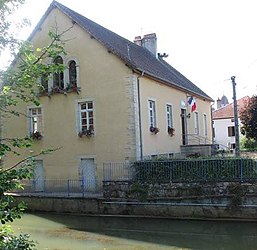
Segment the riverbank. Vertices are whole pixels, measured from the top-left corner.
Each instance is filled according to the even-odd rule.
[[[253,202],[253,197],[247,201],[246,199],[244,204],[235,206],[228,204],[229,197],[216,197],[206,198],[206,197],[190,199],[162,200],[152,200],[147,202],[123,200],[109,200],[99,197],[92,198],[92,197],[83,198],[77,197],[42,197],[26,195],[18,195],[15,197],[17,202],[24,201],[27,205],[29,212],[44,212],[67,213],[73,214],[96,215],[128,216],[170,218],[197,219],[215,220],[217,219],[226,220],[236,220],[257,221],[257,203]]]

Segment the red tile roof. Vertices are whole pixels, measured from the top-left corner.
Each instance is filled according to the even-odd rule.
[[[235,104],[231,103],[218,109],[214,111],[213,112],[213,120],[221,119],[232,118],[234,117],[234,105]],[[242,98],[238,100],[237,99],[238,111],[240,114],[240,110],[245,107],[245,106],[248,102],[250,98],[249,96],[246,96]]]

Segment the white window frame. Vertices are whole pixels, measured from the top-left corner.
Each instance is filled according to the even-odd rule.
[[[170,126],[170,128],[174,128],[173,115],[173,109],[172,104],[168,103],[167,102],[165,107],[166,109],[166,118],[167,130]]]
[[[194,112],[194,133],[197,135],[199,135],[199,113],[198,112]]]
[[[86,111],[84,112],[88,112],[92,111],[93,113],[93,131],[95,136],[95,120],[96,122],[95,115],[95,101],[93,99],[89,98],[87,99],[76,100],[77,119],[77,131],[75,132],[79,133],[82,132],[82,127],[81,110],[81,105],[87,103],[91,103],[93,104],[93,108]],[[87,129],[89,129],[89,113],[87,113]]]
[[[27,109],[28,119],[28,132],[29,136],[30,136],[37,131],[41,133],[43,135],[44,128],[43,109],[41,106],[29,106]],[[39,128],[34,129],[34,123],[33,119],[40,117],[41,117],[41,121],[40,123],[40,118],[37,122],[36,120],[37,125]],[[37,114],[33,115],[32,113],[32,110],[37,110]],[[40,112],[42,113],[38,114],[38,110],[42,111]]]
[[[76,63],[76,71],[77,77],[76,79],[77,83],[77,87],[80,88],[79,73],[79,60],[78,62],[77,58],[73,57],[68,57],[70,58],[66,58],[65,61],[66,69],[64,70],[65,76],[64,74],[65,83],[65,87],[66,89],[69,83],[70,85],[69,72],[69,64],[71,61],[75,61]]]
[[[205,114],[203,114],[203,132],[205,137],[206,137],[208,133],[207,132],[207,115]]]
[[[149,123],[149,127],[153,127],[155,128],[157,127],[157,123],[156,118],[157,117],[156,112],[156,101],[153,99],[148,99],[148,115]],[[152,104],[154,105],[151,105]]]

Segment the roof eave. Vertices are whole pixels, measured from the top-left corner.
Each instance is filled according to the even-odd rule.
[[[146,76],[152,79],[164,84],[168,86],[171,86],[179,90],[181,90],[198,97],[202,98],[211,102],[215,102],[214,101],[212,98],[208,97],[187,89],[182,87],[178,85],[168,81],[162,78],[157,77],[152,74],[141,69],[135,68],[136,67],[132,68],[135,73],[142,74],[143,72],[144,76]]]

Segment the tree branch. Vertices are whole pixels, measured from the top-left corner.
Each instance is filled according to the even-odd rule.
[[[43,52],[32,64],[34,65],[38,63],[47,53],[49,50],[53,45],[56,41],[59,41],[60,37],[64,34],[70,30],[74,27],[74,23],[73,25],[62,32],[63,33],[57,34],[57,33],[56,31],[56,35],[55,35],[53,40],[51,42]]]
[[[21,160],[11,167],[5,169],[1,171],[0,170],[0,174],[5,173],[17,167],[21,164],[28,160],[28,159],[37,157],[38,156],[43,155],[49,153],[47,152],[41,152],[37,154],[35,154],[33,155],[25,158]],[[50,152],[53,152],[58,150],[62,148],[63,147],[58,147],[60,148],[51,149]]]

